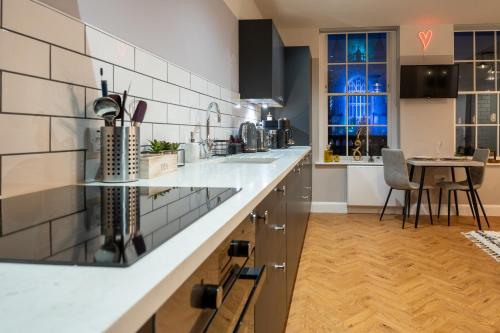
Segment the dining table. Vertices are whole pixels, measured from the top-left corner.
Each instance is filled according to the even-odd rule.
[[[484,167],[484,162],[476,161],[467,158],[457,157],[444,157],[439,158],[427,157],[415,157],[407,159],[407,162],[410,167],[410,181],[413,181],[415,167],[419,167],[421,169],[419,186],[415,222],[415,228],[417,228],[418,224],[423,188],[425,180],[426,168],[451,168],[452,172],[452,180],[455,181],[455,174],[454,172],[455,168],[464,168],[466,173],[467,181],[471,198],[473,210],[474,210],[473,214],[476,218],[478,229],[482,230],[481,222],[476,195],[473,186],[470,169],[474,167]],[[457,200],[455,191],[455,202]]]

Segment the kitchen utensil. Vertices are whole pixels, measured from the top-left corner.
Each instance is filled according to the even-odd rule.
[[[127,90],[125,90],[123,94],[123,101],[121,105],[120,112],[119,116],[118,117],[121,121],[121,127],[124,127],[124,123],[125,115],[124,117],[126,101],[128,96]]]
[[[103,68],[100,68],[101,83],[101,87],[102,97],[104,97],[108,96],[108,89],[107,80],[103,80]]]
[[[112,95],[108,95],[108,97],[114,99],[117,103],[117,104],[121,106],[122,104],[122,99],[120,95],[116,94],[110,94]],[[113,122],[113,126],[115,126],[116,120],[117,118],[118,120],[121,116],[121,110],[120,113]]]
[[[265,152],[269,150],[270,143],[269,140],[269,131],[262,126],[260,125],[256,127],[257,133],[257,151],[260,152]]]
[[[270,131],[269,129],[269,134],[270,148],[273,149],[278,149],[278,130],[276,129],[271,129]]]
[[[239,135],[242,141],[242,151],[245,153],[253,153],[257,152],[257,132],[255,124],[249,121],[248,121],[241,124],[239,130]]]
[[[102,182],[128,182],[137,181],[139,177],[140,128],[136,127],[101,127],[101,156]]]
[[[100,97],[94,101],[93,106],[94,111],[97,116],[103,118],[105,121],[106,126],[112,126],[115,119],[118,115],[120,111],[120,106],[115,99],[108,97]]]
[[[142,122],[143,122],[147,108],[147,104],[146,102],[141,100],[141,101],[138,102],[137,106],[132,118],[132,126],[137,127],[139,127]]]

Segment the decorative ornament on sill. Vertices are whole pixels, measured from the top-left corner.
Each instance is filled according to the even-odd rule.
[[[354,142],[353,154],[353,158],[355,161],[359,161],[362,159],[362,155],[361,150],[362,144],[361,135],[363,134],[364,130],[363,128],[359,128],[357,132],[355,141]]]
[[[433,34],[432,30],[428,30],[426,31],[420,31],[418,35],[423,47],[424,52],[428,47],[432,39],[433,35]]]

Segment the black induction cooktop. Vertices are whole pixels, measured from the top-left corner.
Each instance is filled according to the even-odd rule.
[[[7,262],[126,267],[134,263],[237,193],[241,189],[231,188],[164,187],[80,186],[76,185],[42,191],[0,200],[0,261]]]

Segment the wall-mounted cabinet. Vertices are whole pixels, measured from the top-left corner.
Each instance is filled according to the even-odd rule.
[[[239,80],[240,96],[242,100],[257,104],[266,104],[272,107],[281,107],[285,104],[284,89],[285,62],[284,45],[280,36],[276,28],[271,20],[241,20],[239,23]]]

